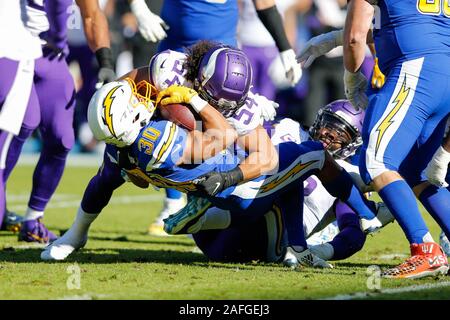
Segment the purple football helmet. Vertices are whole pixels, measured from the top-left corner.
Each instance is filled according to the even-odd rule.
[[[310,135],[314,140],[327,141],[328,146],[327,148],[335,158],[342,159],[352,156],[355,152],[362,144],[362,140],[361,133],[365,114],[363,110],[356,111],[355,109],[348,100],[336,100],[320,109],[313,125],[310,129]],[[336,144],[340,144],[340,147],[334,150],[328,148]]]
[[[196,89],[202,98],[206,100],[226,117],[230,117],[245,103],[252,81],[252,69],[250,61],[243,51],[223,46],[217,46],[209,50],[203,57],[200,62],[199,74],[195,83]]]

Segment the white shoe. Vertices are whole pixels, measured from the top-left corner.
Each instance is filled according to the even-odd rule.
[[[381,229],[383,225],[377,217],[374,218],[370,220],[362,218],[360,220],[361,228],[364,233],[368,234],[372,234],[377,232]]]
[[[290,268],[294,269],[299,266],[299,262],[294,254],[289,250],[286,250],[286,252],[283,261],[283,265]],[[289,249],[291,247],[287,248]]]
[[[171,215],[179,211],[185,207],[186,203],[185,196],[179,199],[172,199],[166,198],[164,201],[164,205],[155,222],[150,225],[148,229],[148,234],[155,236],[166,236],[170,235],[164,231],[164,224],[163,220],[167,218]]]
[[[384,202],[380,202],[378,203],[377,204],[377,214],[376,216],[378,220],[379,220],[383,227],[390,223],[395,221],[395,219],[394,217]]]
[[[64,235],[53,242],[48,246],[44,250],[40,256],[42,260],[54,260],[59,261],[64,260],[74,251],[84,247],[87,241],[87,234],[81,238],[73,236],[70,228]]]
[[[448,257],[450,257],[450,242],[449,240],[443,231],[442,231],[439,238],[440,240],[440,245],[444,252],[447,256]]]
[[[294,256],[300,264],[307,267],[320,268],[333,268],[333,265],[332,265],[326,261],[320,258],[316,255],[312,253],[310,249],[307,249],[300,252],[298,252],[294,249],[292,247],[288,247],[286,253],[286,255],[290,256]]]

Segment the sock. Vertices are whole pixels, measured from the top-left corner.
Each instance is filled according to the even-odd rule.
[[[213,208],[208,209],[201,219],[203,219],[203,221],[202,226],[200,230],[223,229],[224,229],[228,228],[231,222],[231,216],[229,211],[227,210],[220,209],[216,207],[211,207]]]
[[[81,237],[87,234],[90,227],[90,226],[93,222],[98,216],[100,214],[94,214],[85,212],[80,206],[78,209],[77,215],[73,224],[70,229],[74,236]]]
[[[387,185],[379,191],[379,194],[396,219],[403,230],[407,238],[410,243],[416,243],[431,242],[426,240],[432,240],[427,227],[418,208],[415,196],[408,184],[403,180],[397,180]]]
[[[180,199],[182,197],[182,193],[179,191],[175,189],[166,189],[166,195],[168,199]]]
[[[333,247],[333,256],[326,260],[339,260],[346,259],[362,249],[366,239],[365,233],[361,230],[358,216],[349,206],[342,202],[338,201],[335,207],[336,217],[338,225],[340,231],[333,240],[328,243]]]
[[[24,221],[35,220],[39,218],[43,217],[44,213],[45,212],[41,211],[35,210],[29,207],[28,207],[24,217]]]
[[[423,190],[419,197],[419,199],[423,205],[440,226],[449,239],[450,237],[450,191],[444,188],[439,188],[435,186],[429,186]]]
[[[307,248],[307,244],[303,228],[303,181],[301,186],[285,193],[280,197],[280,201],[275,204],[279,207],[275,207],[271,210],[281,210],[281,213],[286,232],[288,245],[292,247],[295,251],[300,252]]]
[[[376,211],[375,204],[364,197],[354,183],[351,177],[347,171],[342,170],[338,177],[331,182],[324,184],[324,186],[329,193],[333,196],[341,200],[351,207],[360,217],[365,219],[370,220],[376,217],[375,213]]]

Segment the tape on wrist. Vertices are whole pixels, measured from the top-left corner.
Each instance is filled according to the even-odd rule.
[[[190,104],[197,113],[200,113],[207,104],[208,106],[208,102],[199,97],[199,95],[196,95],[191,99]]]

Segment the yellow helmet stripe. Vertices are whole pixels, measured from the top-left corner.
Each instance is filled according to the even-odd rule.
[[[121,85],[118,85],[110,90],[106,96],[103,102],[103,105],[104,119],[109,130],[114,137],[116,137],[116,135],[113,126],[112,116],[111,111],[111,107],[115,97],[113,96],[115,92]]]

